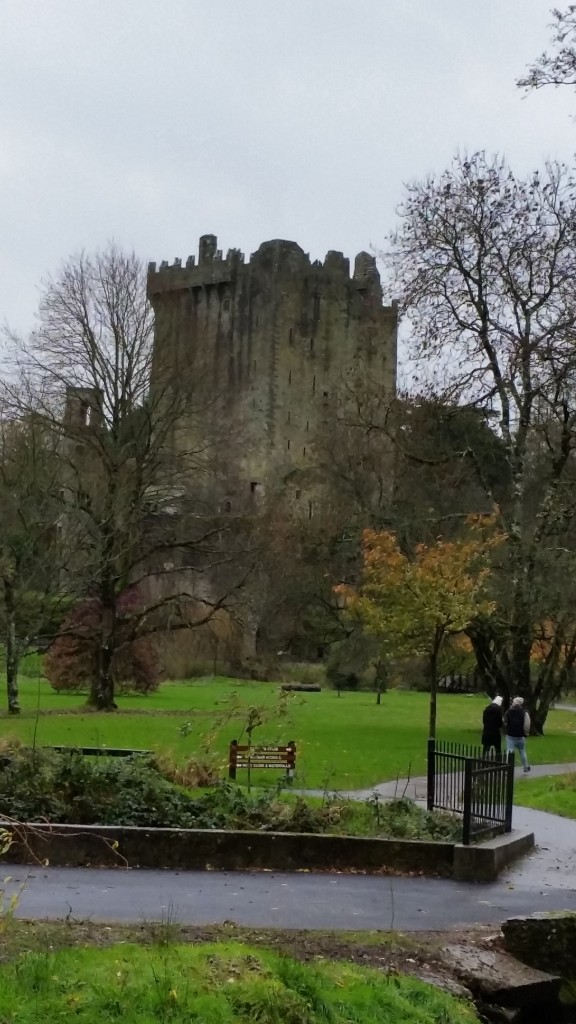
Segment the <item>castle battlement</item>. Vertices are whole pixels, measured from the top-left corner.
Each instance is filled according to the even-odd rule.
[[[323,262],[319,260],[311,261],[309,255],[294,241],[279,239],[263,242],[246,263],[243,251],[233,248],[228,250],[224,258],[222,250],[217,248],[217,236],[210,234],[200,236],[198,256],[190,255],[184,265],[179,257],[171,264],[164,260],[159,266],[154,261],[148,264],[148,293],[150,297],[167,292],[184,290],[211,285],[226,285],[238,279],[239,275],[252,273],[272,278],[295,275],[312,278],[320,289],[323,283],[349,285],[381,297],[380,277],[374,255],[363,251],[355,257],[353,274],[350,269],[350,261],[341,251],[329,250]]]

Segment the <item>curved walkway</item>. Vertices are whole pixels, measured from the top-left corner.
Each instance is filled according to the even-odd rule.
[[[4,876],[11,876],[4,886],[7,897],[24,885],[16,911],[17,916],[31,919],[68,917],[113,922],[135,922],[172,919],[184,924],[219,924],[227,921],[246,926],[309,929],[362,929],[437,930],[476,923],[498,924],[507,917],[542,910],[576,909],[576,821],[525,808],[514,807],[514,826],[535,832],[538,849],[503,874],[495,884],[479,885],[440,879],[390,877],[318,873],[227,873],[75,868],[32,868],[4,865]],[[418,800],[425,796],[425,778],[385,783],[346,795],[361,799],[377,791],[383,799],[405,793]],[[531,777],[576,771],[575,765],[534,766]]]

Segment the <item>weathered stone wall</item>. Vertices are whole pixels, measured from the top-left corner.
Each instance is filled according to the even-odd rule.
[[[247,262],[240,251],[232,248],[224,259],[214,235],[201,237],[198,260],[148,266],[148,294],[155,312],[155,332],[153,386],[175,373],[189,396],[188,409],[173,437],[174,449],[186,451],[205,444],[217,453],[217,474],[208,475],[213,492],[207,498],[231,514],[252,509],[257,513],[278,499],[306,521],[322,514],[334,497],[314,462],[314,445],[334,412],[334,396],[353,375],[368,374],[392,395],[396,384],[397,307],[382,305],[382,289],[374,257],[365,252],[358,255],[351,275],[349,261],[339,252],[329,251],[324,262],[314,261],[293,241],[275,240],[263,243]],[[244,588],[245,605],[238,616],[246,625],[248,647],[255,639],[267,581],[262,578]],[[202,639],[198,636],[185,640],[175,637],[163,645],[167,655],[173,643],[179,663],[185,647],[191,655]],[[213,573],[206,572],[204,583],[212,589]]]
[[[155,365],[175,367],[195,381],[205,403],[201,429],[207,432],[225,427],[240,445],[236,468],[244,487],[256,489],[286,481],[294,469],[305,470],[310,463],[314,438],[326,414],[330,396],[362,364],[391,392],[395,389],[397,306],[383,307],[380,280],[374,258],[365,252],[357,256],[352,277],[348,260],[339,252],[330,251],[324,262],[313,262],[295,242],[279,240],[264,242],[247,263],[239,250],[230,250],[224,259],[213,235],[202,236],[198,262],[191,256],[185,265],[149,264],[148,293],[156,315]],[[303,503],[314,499],[312,495],[302,494]]]
[[[532,967],[560,975],[567,980],[576,981],[576,913],[569,911],[561,912],[539,912],[530,916],[511,918],[504,923],[502,927],[505,949],[518,959]]]

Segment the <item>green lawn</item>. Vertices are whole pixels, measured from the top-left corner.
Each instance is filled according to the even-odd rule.
[[[276,953],[222,941],[213,945],[150,947],[118,945],[107,948],[68,949],[53,953],[30,953],[0,967],[0,1002],[2,1020],[30,1024],[75,1020],[79,1024],[120,1020],[126,1024],[151,1024],[152,1020],[181,1024],[196,1021],[206,1024],[329,1024],[368,1024],[380,1020],[392,1024],[472,1024],[477,1018],[472,1006],[414,978],[392,975],[342,962],[302,963]]]
[[[566,774],[531,780],[521,780],[515,784],[514,802],[518,804],[570,818],[576,818],[576,774]]]
[[[298,748],[298,787],[355,789],[381,781],[425,773],[428,706],[427,694],[389,691],[378,708],[373,693],[344,693],[340,698],[330,689],[316,694],[300,694],[291,704],[288,720],[273,720],[254,732],[255,743],[296,741]],[[52,744],[123,746],[164,750],[181,760],[198,749],[204,736],[211,732],[214,713],[222,713],[230,693],[237,692],[244,706],[276,703],[279,685],[226,679],[165,683],[156,695],[118,698],[122,714],[80,713],[83,697],[54,694],[46,682],[22,681],[21,693],[23,712],[19,719],[1,718],[0,735],[19,737],[27,743]],[[484,697],[440,695],[438,713],[438,736],[443,739],[475,744],[479,743]],[[531,763],[569,762],[576,759],[576,715],[559,711],[550,713],[546,737],[530,740]],[[213,748],[224,761],[229,741],[242,735],[242,717],[227,722],[214,738]],[[278,777],[273,771],[254,778],[255,783],[272,782]],[[187,737],[179,730],[188,723],[193,727]],[[36,716],[36,708],[53,713]]]

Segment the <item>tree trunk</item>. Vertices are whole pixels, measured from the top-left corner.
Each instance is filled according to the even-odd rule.
[[[438,642],[435,637],[434,645],[430,654],[429,663],[430,689],[429,722],[429,739],[436,739],[437,703],[437,685],[438,681],[437,676],[438,669],[437,665],[438,651]]]
[[[381,706],[381,699],[382,693],[386,690],[387,678],[387,670],[386,663],[379,661],[376,665],[375,679],[376,687],[376,704]]]
[[[109,647],[102,646],[98,653],[96,674],[92,682],[88,701],[88,705],[98,710],[117,710],[117,705],[114,699],[114,681],[111,669],[112,654]]]
[[[6,667],[8,712],[12,715],[19,714],[20,710],[18,686],[18,656],[16,634],[14,587],[13,580],[4,578],[4,593],[6,617]]]
[[[97,653],[95,674],[91,684],[88,705],[96,709],[109,711],[118,709],[114,699],[114,679],[112,671],[112,663],[115,647],[114,639],[115,625],[115,601],[113,596],[105,604],[102,600],[102,612],[101,627]]]

